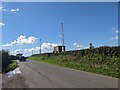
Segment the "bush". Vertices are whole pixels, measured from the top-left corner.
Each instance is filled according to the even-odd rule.
[[[10,60],[8,51],[4,50],[0,51],[1,52],[2,52],[1,56],[2,54],[2,72],[4,72],[7,67],[11,62],[11,60]]]
[[[16,68],[17,66],[16,60],[13,60],[7,67],[5,70],[5,72],[7,72]]]

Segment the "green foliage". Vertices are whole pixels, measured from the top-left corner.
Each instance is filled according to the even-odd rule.
[[[120,46],[116,47],[111,47],[106,46],[97,48],[89,49],[80,50],[72,51],[68,51],[60,53],[54,53],[49,56],[50,57],[44,56],[39,56],[37,55],[29,57],[30,60],[36,60],[42,62],[48,63],[50,64],[54,64],[62,66],[71,68],[80,70],[85,71],[96,73],[109,76],[118,77],[118,65],[120,58],[119,60],[120,56]]]
[[[7,72],[16,68],[17,67],[17,63],[16,60],[13,60],[7,67],[5,70],[5,72]]]
[[[17,56],[11,55],[9,56],[11,60],[18,60],[19,58],[19,56],[15,55]]]
[[[5,72],[15,68],[16,64],[15,65],[15,61],[12,61],[18,59],[18,57],[17,56],[9,55],[9,52],[5,50],[1,50],[3,51],[0,51],[0,70],[3,72]]]
[[[2,72],[5,71],[5,70],[9,64],[10,62],[11,64],[11,60],[10,60],[8,51],[4,50],[3,50],[1,51],[0,51],[2,54],[1,53],[2,57],[1,55],[2,59]]]

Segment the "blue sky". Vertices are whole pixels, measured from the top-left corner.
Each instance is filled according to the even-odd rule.
[[[40,42],[39,41],[40,37],[42,39],[43,47],[42,53],[43,52],[48,52],[53,50],[44,50],[47,48],[47,44],[50,48],[50,46],[58,44],[61,42],[60,33],[61,35],[61,23],[64,23],[65,45],[67,50],[72,50],[76,48],[79,49],[78,47],[81,46],[81,48],[85,48],[88,47],[90,42],[92,42],[95,47],[100,46],[106,45],[111,46],[117,46],[118,44],[118,3],[114,2],[104,3],[106,2],[100,3],[92,3],[94,2],[88,3],[81,3],[83,2],[77,3],[48,3],[50,2],[46,3],[38,2],[40,3],[27,2],[25,2],[17,3],[3,3],[2,5],[3,9],[2,14],[2,23],[6,25],[2,25],[2,39],[3,49],[7,49],[11,51],[9,52],[15,52],[13,51],[21,49],[23,53],[25,49],[27,49],[34,48],[39,46]],[[14,44],[12,44],[13,40],[17,42],[18,37],[22,36],[20,37],[24,36],[24,42],[25,40],[28,44],[20,43],[18,39],[18,43]],[[34,39],[33,42],[30,39],[28,40],[29,37],[34,37],[31,39]],[[10,44],[10,46],[5,46],[3,45]],[[35,51],[36,54],[40,51]],[[72,45],[75,44],[76,42],[76,45]]]

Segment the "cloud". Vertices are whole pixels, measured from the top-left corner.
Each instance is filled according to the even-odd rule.
[[[20,10],[18,9],[11,9],[10,12],[18,12]]]
[[[14,52],[16,53],[21,51],[21,49],[16,49]]]
[[[5,8],[1,7],[0,6],[0,10],[3,11],[7,11]]]
[[[6,12],[10,12],[14,13],[19,11],[18,7],[17,9],[15,9],[11,8],[13,9],[6,9],[2,7],[0,7],[0,10],[5,12],[8,11]]]
[[[84,49],[89,49],[91,47],[84,47]]]
[[[28,52],[28,49],[24,49],[24,52]]]
[[[113,33],[119,33],[119,30],[114,27],[111,29],[115,32]]]
[[[8,47],[13,45],[11,44],[7,43],[3,45],[1,46],[3,47]]]
[[[4,47],[16,45],[25,45],[32,44],[36,43],[37,39],[36,37],[32,36],[31,36],[27,38],[25,37],[27,36],[20,35],[17,39],[10,43],[9,43],[2,45]]]
[[[54,43],[42,43],[41,48],[42,49],[52,50],[55,46],[58,46],[58,44]]]
[[[42,43],[41,48],[41,50],[45,50],[50,51],[48,50],[53,50],[54,47],[59,45],[55,43],[44,43],[46,42]],[[25,49],[22,51],[27,52],[32,52],[32,51],[36,52],[40,50],[40,47],[34,47],[32,48]]]
[[[73,44],[75,49],[87,49],[91,48],[87,46],[87,47],[82,44],[74,43]]]
[[[5,24],[1,22],[0,23],[0,27],[5,26]]]
[[[76,44],[78,43],[73,43],[74,46],[78,45]]]
[[[80,48],[84,48],[84,45],[78,45],[75,47]]]
[[[117,36],[115,36],[109,39],[114,40],[118,40],[118,36],[117,35],[116,34],[118,34],[119,32],[119,30],[113,27],[112,29],[114,32],[115,33],[116,33],[115,35]]]
[[[40,47],[34,47],[36,48],[23,49],[24,50],[18,49],[11,51],[10,52],[11,55],[15,55],[20,53],[26,56],[26,55],[30,55],[30,53],[33,54],[30,52],[34,51],[32,52],[36,52],[40,49],[37,49]]]
[[[4,7],[0,7],[0,11],[2,8]]]
[[[72,44],[74,45],[76,49],[84,49],[85,48],[84,45],[75,43]]]
[[[33,53],[31,52],[38,53],[39,53],[40,47],[40,46],[35,46],[37,47],[28,48],[21,50],[22,49],[17,49],[13,51],[10,52],[11,55],[15,55],[19,53],[23,53],[25,55],[29,55]],[[59,45],[56,43],[45,43],[45,42],[41,44],[41,51],[42,49],[43,51],[41,52],[47,52],[53,50],[54,47]]]
[[[33,36],[31,36],[27,38],[26,37],[26,36],[21,35],[16,39],[18,40],[14,40],[14,41],[10,43],[13,44],[34,44],[36,42],[37,38]]]
[[[117,31],[116,29],[115,33],[119,33],[118,29]]]
[[[19,53],[21,53],[22,50],[21,49],[17,49],[13,51],[10,51],[10,53],[11,55],[15,55]]]
[[[27,52],[32,52],[32,51],[36,52],[36,51],[40,50],[40,47],[36,47],[34,48],[26,49]]]
[[[2,11],[6,12],[7,10],[6,9],[2,9]]]
[[[118,36],[114,36],[116,37],[110,38],[113,40],[118,40]]]

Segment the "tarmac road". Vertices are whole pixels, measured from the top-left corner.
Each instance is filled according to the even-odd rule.
[[[0,72],[0,90],[2,89],[2,74]]]
[[[7,78],[3,77],[3,85],[2,83],[3,88],[118,88],[118,80],[117,78],[109,77],[101,75],[85,72],[71,69],[54,65],[53,65],[42,63],[35,61],[33,61],[29,60],[25,62],[19,62],[19,65],[21,72],[22,73],[11,78]]]

